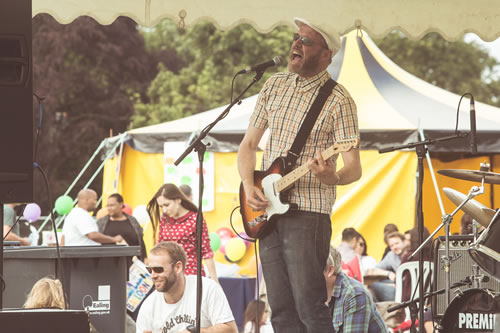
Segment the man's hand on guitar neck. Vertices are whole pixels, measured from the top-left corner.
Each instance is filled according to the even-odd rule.
[[[267,199],[263,193],[258,187],[254,185],[250,185],[243,182],[243,185],[245,193],[247,203],[251,208],[256,210],[258,211],[265,210],[269,203]]]
[[[319,179],[322,183],[331,185],[335,185],[339,183],[340,179],[339,175],[336,172],[332,162],[330,159],[324,160],[320,152],[317,152],[314,158],[310,159],[307,163],[308,168],[310,169],[312,174]]]

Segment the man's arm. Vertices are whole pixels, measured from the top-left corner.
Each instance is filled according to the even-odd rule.
[[[22,245],[25,246],[29,246],[30,244],[29,238],[23,238],[11,231],[7,236],[5,239],[7,241],[19,241],[21,246]],[[4,225],[3,233],[4,237],[11,229],[11,226],[9,225]]]
[[[108,244],[119,243],[119,242],[123,241],[123,239],[121,235],[113,236],[108,236],[103,234],[99,232],[91,232],[86,235],[89,239],[102,244]]]
[[[200,333],[238,333],[237,327],[234,320],[230,322],[217,324],[213,326],[206,328],[200,328]],[[190,333],[187,329],[180,332],[181,333]],[[143,333],[147,333],[146,331]]]
[[[263,210],[267,206],[268,202],[261,190],[255,186],[253,177],[256,164],[256,153],[259,142],[266,130],[259,129],[251,125],[250,125],[240,145],[238,153],[238,169],[242,182],[247,200],[247,204],[252,208],[258,210]]]
[[[361,178],[362,170],[360,161],[359,148],[354,148],[346,152],[341,152],[344,165],[340,170],[336,171],[331,159],[324,160],[320,152],[317,152],[314,158],[310,159],[307,163],[308,167],[313,175],[317,177],[322,183],[330,185],[347,185]]]
[[[351,298],[344,306],[343,332],[368,332],[370,321],[371,312],[367,304],[366,295],[360,293]]]
[[[212,258],[204,259],[204,261],[207,267],[207,269],[210,275],[210,278],[219,283],[218,277],[217,276],[215,262],[213,258],[212,256]]]

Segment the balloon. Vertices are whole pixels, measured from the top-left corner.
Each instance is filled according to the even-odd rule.
[[[210,243],[212,251],[217,251],[219,248],[221,244],[221,240],[219,235],[218,234],[214,232],[211,232],[209,233]]]
[[[235,263],[229,259],[227,255],[224,255],[224,257],[228,262]]]
[[[124,209],[123,207],[122,211],[129,215],[132,215],[132,210],[131,206],[126,203],[124,203]]]
[[[249,241],[250,240],[253,238],[251,238],[246,234],[247,233],[243,231],[243,232],[238,233],[238,236],[240,236],[242,240],[245,244],[247,246],[251,243],[253,242]],[[247,240],[248,238],[249,240]]]
[[[234,237],[234,233],[230,229],[226,227],[221,227],[223,228],[219,228],[216,232],[220,237],[221,239],[230,238]]]
[[[148,223],[150,220],[149,214],[148,214],[146,205],[139,205],[135,207],[132,214],[137,220],[141,226],[142,226]]]
[[[39,218],[41,215],[41,209],[38,204],[34,203],[29,203],[25,208],[23,212],[23,215],[26,220],[31,223],[32,222],[36,222]]]
[[[229,259],[230,261],[235,262],[239,261],[244,255],[246,251],[246,246],[244,242],[240,238],[236,237],[235,237],[231,239],[230,239],[226,245],[225,250],[226,255]]]
[[[108,212],[106,208],[104,207],[100,209],[99,209],[96,214],[96,219],[99,219],[109,214],[108,213]]]
[[[63,215],[68,214],[71,210],[73,207],[73,199],[67,195],[63,195],[58,198],[55,203],[55,209],[58,214]]]

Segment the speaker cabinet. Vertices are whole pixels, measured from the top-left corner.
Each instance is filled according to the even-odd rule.
[[[473,274],[473,265],[477,265],[469,254],[468,250],[473,241],[473,235],[455,235],[449,237],[450,241],[449,248],[449,254],[451,258],[450,273],[450,285],[462,281]],[[433,249],[434,261],[434,281],[433,290],[437,290],[445,288],[446,278],[443,259],[446,255],[445,246],[445,237],[440,235],[437,239]],[[434,318],[439,318],[443,316],[445,311],[448,306],[444,293],[432,298],[432,310]],[[489,282],[482,282],[480,287],[494,290],[495,291],[500,291],[500,283],[494,278],[482,269],[479,269],[479,273],[489,278]],[[450,291],[450,303],[458,290],[464,291],[470,288],[466,285],[461,287],[455,288]]]
[[[32,37],[31,0],[0,0],[0,154],[1,158],[0,169],[0,203],[19,202],[28,202],[33,201],[33,103],[32,72]]]
[[[41,333],[89,333],[90,329],[89,318],[87,311],[77,310],[38,309],[24,309],[22,310],[4,310],[0,311],[0,327],[2,332],[17,333],[30,333],[34,332]]]

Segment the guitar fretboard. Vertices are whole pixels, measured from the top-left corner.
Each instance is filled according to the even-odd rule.
[[[307,164],[303,164],[281,178],[274,183],[276,192],[281,192],[289,188],[296,181],[306,174],[310,171]],[[321,153],[324,160],[328,159],[334,155],[342,152],[347,151],[357,146],[359,142],[358,138],[351,140],[345,140],[341,142],[335,144],[330,147]]]

